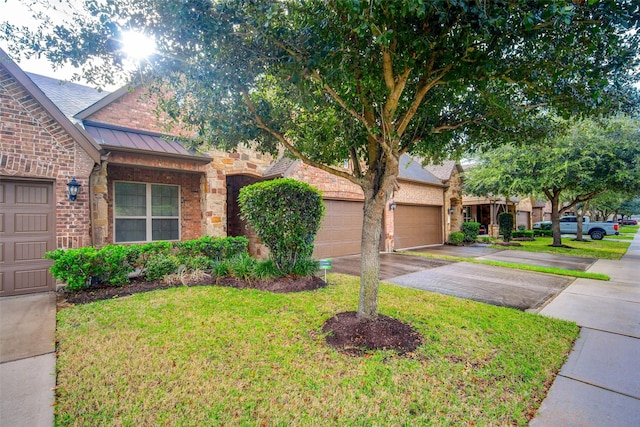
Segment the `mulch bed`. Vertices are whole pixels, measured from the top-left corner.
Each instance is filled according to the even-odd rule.
[[[161,280],[153,281],[147,281],[135,279],[128,284],[118,287],[101,284],[93,285],[86,289],[78,291],[67,291],[63,289],[58,292],[58,303],[79,304],[84,304],[96,301],[122,297],[144,292],[182,286],[222,286],[243,289],[249,288],[277,293],[298,292],[318,289],[327,286],[323,279],[315,276],[307,277],[287,277],[269,280],[258,280],[248,281],[232,277],[213,277],[209,276],[198,280],[192,280],[184,284],[170,284]]]
[[[369,350],[394,350],[401,354],[413,352],[422,342],[422,337],[413,327],[398,320],[384,315],[379,315],[374,319],[358,319],[355,312],[344,312],[336,315],[328,320],[322,328],[323,332],[328,334],[326,340],[329,345],[347,354],[360,355]]]
[[[358,319],[355,312],[344,312],[336,315],[325,322],[322,331],[327,334],[326,340],[327,344],[346,354],[357,356],[362,355],[371,350],[394,350],[400,354],[412,353],[422,342],[422,336],[411,326],[388,316],[380,315],[375,319]],[[58,307],[62,308],[71,304],[84,304],[96,301],[123,297],[143,292],[182,286],[223,286],[244,289],[249,288],[278,293],[309,291],[325,287],[326,283],[320,278],[315,276],[305,277],[288,277],[270,280],[258,280],[248,281],[232,277],[213,278],[209,276],[183,284],[172,284],[162,281],[147,281],[135,279],[120,288],[98,283],[80,291],[67,291],[63,289],[58,292]]]

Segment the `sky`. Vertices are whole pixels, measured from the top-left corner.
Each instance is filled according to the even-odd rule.
[[[11,58],[25,71],[61,79],[70,79],[73,74],[77,70],[69,66],[56,70],[53,65],[43,58],[39,59],[34,58],[29,60],[17,58]],[[0,0],[0,20],[5,20],[14,25],[21,25],[32,26],[34,23],[28,8],[24,4],[24,0]],[[0,45],[6,52],[7,48],[6,41],[0,39]]]
[[[63,80],[70,80],[79,70],[69,65],[62,66],[52,64],[44,58],[32,58],[28,59],[11,57],[20,66],[23,71],[29,72]],[[25,0],[0,0],[0,21],[7,21],[14,25],[33,27],[35,24]],[[138,52],[132,52],[135,56],[141,49],[148,54],[154,48],[144,47],[144,41],[137,39],[128,45],[133,49],[138,48]],[[45,0],[57,7],[65,8],[65,5],[73,4],[76,0]],[[7,42],[0,39],[0,47],[7,51]],[[113,91],[120,86],[107,87],[101,88],[108,91]],[[49,15],[57,13],[48,7]],[[77,83],[89,85],[85,81],[79,80]]]

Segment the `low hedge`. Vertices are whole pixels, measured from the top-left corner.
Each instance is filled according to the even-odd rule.
[[[512,233],[512,237],[515,238],[533,238],[534,236],[534,232],[531,230],[520,230],[518,231],[513,231]]]
[[[59,249],[45,253],[45,258],[55,261],[49,270],[55,278],[66,283],[69,290],[78,290],[88,287],[92,279],[97,277],[101,283],[107,283],[114,286],[121,286],[129,282],[129,276],[137,267],[147,276],[147,280],[155,280],[173,272],[182,265],[191,270],[200,269],[207,270],[213,268],[213,263],[248,254],[248,239],[242,236],[236,237],[215,238],[205,236],[201,238],[182,242],[154,242],[143,244],[121,245],[108,245],[101,248],[89,247],[63,250]]]
[[[551,237],[553,236],[553,232],[552,230],[537,229],[533,230],[533,236]]]

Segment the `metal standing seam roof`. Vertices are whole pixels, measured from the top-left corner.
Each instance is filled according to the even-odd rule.
[[[209,158],[193,151],[188,150],[173,137],[130,129],[122,128],[89,122],[85,122],[85,129],[100,145],[131,150],[137,150],[181,156],[198,157],[204,159]]]

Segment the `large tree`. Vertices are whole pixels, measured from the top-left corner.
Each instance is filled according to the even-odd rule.
[[[566,132],[560,132],[535,144],[527,145],[508,144],[483,153],[478,158],[478,165],[470,170],[465,177],[465,190],[471,194],[482,195],[494,194],[527,196],[544,194],[552,205],[553,246],[562,246],[559,220],[562,213],[577,207],[608,191],[636,195],[640,189],[640,120],[623,115],[611,118],[598,120],[586,119],[573,122]]]
[[[384,206],[396,186],[399,157],[407,151],[432,161],[483,145],[498,145],[517,137],[523,142],[546,129],[538,114],[540,109],[553,107],[564,113],[585,111],[606,105],[617,86],[626,84],[637,61],[639,8],[636,0],[551,0],[470,1],[458,0],[284,0],[271,2],[258,0],[86,0],[84,7],[60,26],[46,22],[34,32],[6,25],[4,29],[17,52],[43,54],[55,61],[84,65],[85,76],[99,83],[111,77],[110,66],[123,63],[118,40],[122,29],[139,28],[156,38],[158,50],[143,72],[170,85],[173,97],[162,104],[173,116],[196,127],[203,142],[230,148],[242,142],[253,141],[262,149],[274,151],[281,144],[302,161],[357,184],[364,192],[364,211],[359,318],[374,318],[378,314],[379,246]],[[349,158],[350,169],[339,167]]]

